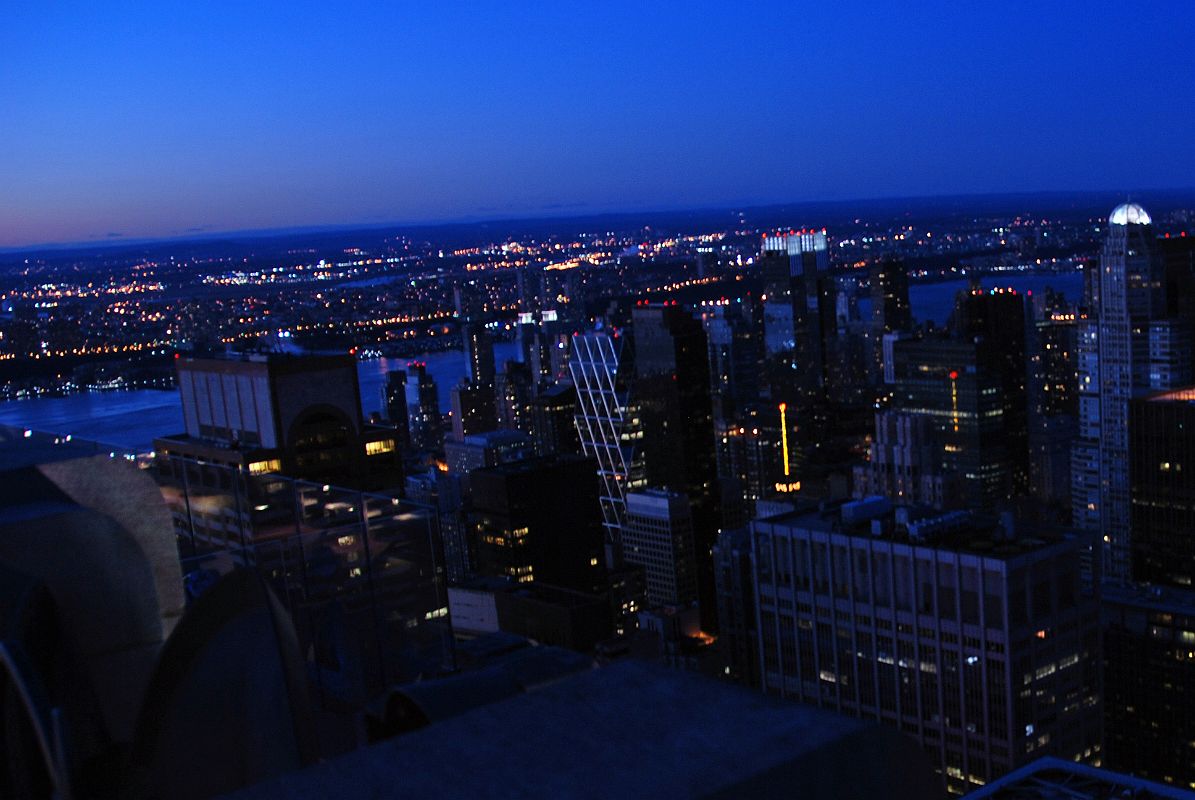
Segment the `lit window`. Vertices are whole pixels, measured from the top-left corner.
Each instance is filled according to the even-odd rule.
[[[282,467],[280,460],[275,459],[249,463],[249,473],[254,475],[275,472],[280,472]]]
[[[366,455],[370,456],[393,452],[395,449],[395,441],[391,439],[367,442],[365,446]]]

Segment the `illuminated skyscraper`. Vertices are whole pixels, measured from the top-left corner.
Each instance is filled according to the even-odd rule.
[[[600,500],[605,531],[607,564],[611,569],[621,564],[621,527],[624,519],[626,492],[646,486],[641,447],[643,433],[638,408],[631,404],[630,393],[633,371],[632,349],[618,331],[599,330],[574,336],[569,365],[577,395],[576,427],[583,453],[596,460],[601,484]]]
[[[1149,322],[1163,312],[1161,275],[1153,251],[1153,230],[1150,217],[1140,205],[1124,203],[1113,210],[1098,269],[1088,275],[1093,315],[1079,324],[1079,434],[1072,453],[1072,513],[1075,526],[1097,534],[1102,544],[1103,577],[1119,583],[1130,578],[1130,501],[1128,420],[1130,398],[1149,389]]]
[[[494,387],[496,370],[492,336],[486,326],[475,321],[462,326],[463,346],[472,382],[479,385]]]

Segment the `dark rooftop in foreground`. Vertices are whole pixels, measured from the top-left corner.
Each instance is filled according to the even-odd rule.
[[[582,672],[532,692],[488,705],[417,731],[229,795],[240,800],[263,798],[468,798],[523,797],[598,798],[639,797],[682,798],[748,797],[855,798],[930,798],[942,796],[940,781],[914,742],[889,729],[822,710],[796,705],[694,675],[633,662],[622,662],[610,667]]]

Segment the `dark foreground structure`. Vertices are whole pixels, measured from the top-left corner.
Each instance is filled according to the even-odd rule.
[[[760,797],[925,799],[944,796],[940,781],[914,741],[879,726],[813,708],[796,706],[696,676],[625,661],[612,667],[586,671],[531,692],[487,705],[411,733],[230,795],[238,800],[337,798],[637,797],[698,798]]]
[[[184,606],[184,588],[170,511],[150,475],[123,459],[39,451],[20,439],[0,448],[7,469],[0,471],[0,798],[95,798],[326,797],[684,797],[921,798],[942,796],[941,782],[914,741],[873,723],[789,703],[704,678],[630,661],[598,669],[588,657],[556,648],[524,646],[486,655],[486,647],[510,648],[507,636],[469,649],[477,658],[446,676],[393,682],[373,706],[337,717],[312,694],[329,676],[311,660],[288,606],[261,569],[235,564]],[[357,729],[339,750],[328,743],[337,719]]]

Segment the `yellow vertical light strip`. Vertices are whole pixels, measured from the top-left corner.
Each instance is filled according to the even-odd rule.
[[[959,430],[958,400],[957,385],[958,371],[951,371],[949,375],[951,381],[952,415],[953,432],[958,434]]]
[[[781,402],[779,406],[781,426],[783,466],[785,476],[788,477],[790,473],[788,443],[786,417],[786,413],[787,403]]]

